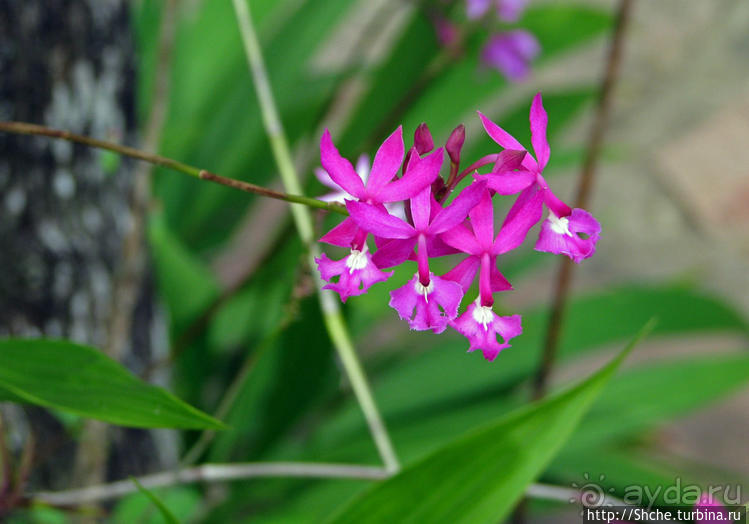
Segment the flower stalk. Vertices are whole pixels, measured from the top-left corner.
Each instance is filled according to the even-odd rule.
[[[326,329],[346,371],[352,388],[364,414],[376,446],[388,473],[396,473],[400,468],[399,462],[359,360],[339,306],[331,291],[322,289],[320,280],[315,278],[322,312]],[[261,110],[262,118],[283,183],[288,191],[301,194],[301,188],[273,96],[256,33],[253,24],[250,9],[245,0],[232,0]],[[301,238],[308,251],[308,261],[313,272],[316,272],[314,259],[321,255],[313,234],[313,222],[308,210],[301,206],[292,206],[293,218]]]

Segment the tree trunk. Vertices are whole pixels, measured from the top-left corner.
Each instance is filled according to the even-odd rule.
[[[0,138],[0,336],[61,337],[96,346],[135,370],[144,366],[151,353],[160,326],[154,308],[151,280],[144,268],[140,208],[132,205],[134,164],[70,142],[3,134]],[[100,138],[133,143],[135,134],[133,46],[127,0],[0,0],[0,119],[28,121]],[[36,438],[34,483],[45,488],[63,488],[73,483],[70,472],[74,470],[78,483],[90,483],[153,469],[156,452],[152,436],[146,431],[114,429],[99,423],[85,422],[78,447],[59,418],[42,410],[5,405],[2,412],[7,423],[14,428],[11,435],[17,449],[30,431]]]

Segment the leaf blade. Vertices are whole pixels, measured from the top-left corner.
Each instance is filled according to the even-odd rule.
[[[536,478],[564,443],[597,395],[633,347],[653,327],[650,321],[626,348],[612,361],[588,379],[558,395],[515,411],[489,426],[474,432],[450,444],[392,478],[377,485],[356,499],[334,518],[332,522],[371,522],[395,519],[400,522],[431,522],[443,520],[453,522],[496,522],[506,516],[523,493],[526,486]]]
[[[164,389],[141,381],[121,365],[94,348],[62,340],[38,339],[0,339],[0,397],[5,390],[18,400],[49,408],[54,408],[119,425],[134,427],[165,427],[189,429],[226,429],[223,423],[185,403]]]

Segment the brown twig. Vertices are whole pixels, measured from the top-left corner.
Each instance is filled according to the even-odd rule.
[[[150,153],[134,148],[61,130],[24,122],[0,122],[0,131],[18,134],[33,135],[61,139],[106,150],[168,168],[198,178],[246,192],[311,207],[347,215],[346,208],[338,204],[325,202],[309,197],[288,194],[266,188],[250,183],[224,177],[178,161],[173,159]]]
[[[614,34],[608,51],[606,70],[599,94],[583,167],[579,178],[575,206],[582,208],[587,207],[609,117],[612,94],[617,80],[620,66],[626,28],[634,0],[620,0],[615,22]],[[533,395],[536,399],[545,396],[549,376],[555,362],[565,307],[568,299],[574,266],[571,260],[564,258],[560,264],[558,272],[542,358],[534,379]]]

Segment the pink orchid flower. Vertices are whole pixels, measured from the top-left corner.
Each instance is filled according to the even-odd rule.
[[[500,194],[512,194],[520,190],[520,196],[508,214],[512,216],[522,211],[525,215],[542,217],[544,203],[549,210],[548,219],[543,223],[535,249],[541,251],[566,255],[577,263],[593,255],[600,232],[600,225],[592,215],[583,209],[571,209],[552,192],[542,174],[550,156],[550,150],[546,136],[548,116],[543,106],[541,95],[539,92],[534,98],[530,112],[530,123],[533,149],[537,157],[527,154],[521,162],[522,170],[510,172],[494,169],[491,174],[475,177],[478,179],[485,178],[489,188]],[[525,149],[516,139],[484,115],[478,112],[486,131],[495,142],[507,150],[521,151]]]
[[[476,182],[461,192],[450,205],[444,208],[438,207],[436,213],[432,213],[434,200],[429,186],[410,199],[413,225],[387,213],[379,207],[353,201],[346,203],[352,217],[361,228],[379,237],[393,239],[378,250],[374,257],[377,266],[385,268],[399,265],[411,256],[415,246],[418,271],[412,280],[400,288],[391,292],[390,304],[413,330],[431,330],[437,333],[445,331],[448,321],[457,316],[458,307],[463,295],[461,287],[453,281],[435,276],[429,269],[430,244],[441,234],[461,223],[486,191],[484,182]],[[411,164],[425,162],[416,157]]]
[[[480,348],[488,361],[494,360],[501,350],[510,346],[508,340],[522,333],[521,320],[519,315],[500,317],[494,313],[492,307],[494,302],[493,293],[512,289],[511,285],[498,269],[496,261],[498,256],[515,248],[521,243],[524,236],[516,232],[526,227],[519,223],[525,216],[521,215],[504,224],[496,238],[494,236],[494,217],[492,201],[488,192],[484,192],[480,201],[469,213],[471,231],[462,224],[442,234],[443,242],[469,255],[443,277],[458,282],[466,293],[470,287],[478,271],[479,273],[479,296],[456,321],[450,324],[458,331],[469,339],[469,352]],[[497,341],[497,334],[502,338],[502,344]]]
[[[317,198],[325,202],[335,202],[345,205],[345,200],[355,198],[340,187],[322,167],[318,167],[314,169],[314,173],[319,182],[332,190],[332,191]],[[365,185],[369,176],[370,166],[370,162],[369,158],[366,154],[362,154],[358,159],[355,167],[355,171]]]
[[[439,174],[443,153],[441,148],[409,168],[401,179],[394,179],[403,162],[404,148],[401,126],[387,138],[377,152],[370,173],[365,183],[347,159],[342,157],[334,145],[327,129],[323,134],[320,147],[323,167],[337,185],[350,196],[368,204],[380,206],[384,209],[384,204],[408,199],[432,183]],[[334,262],[324,254],[315,259],[322,278],[329,283],[323,288],[337,291],[344,303],[349,296],[362,295],[375,283],[387,280],[392,274],[380,270],[373,262],[367,244],[367,231],[363,230],[349,217],[322,237],[321,241],[334,245],[350,248],[350,254],[343,259]]]

